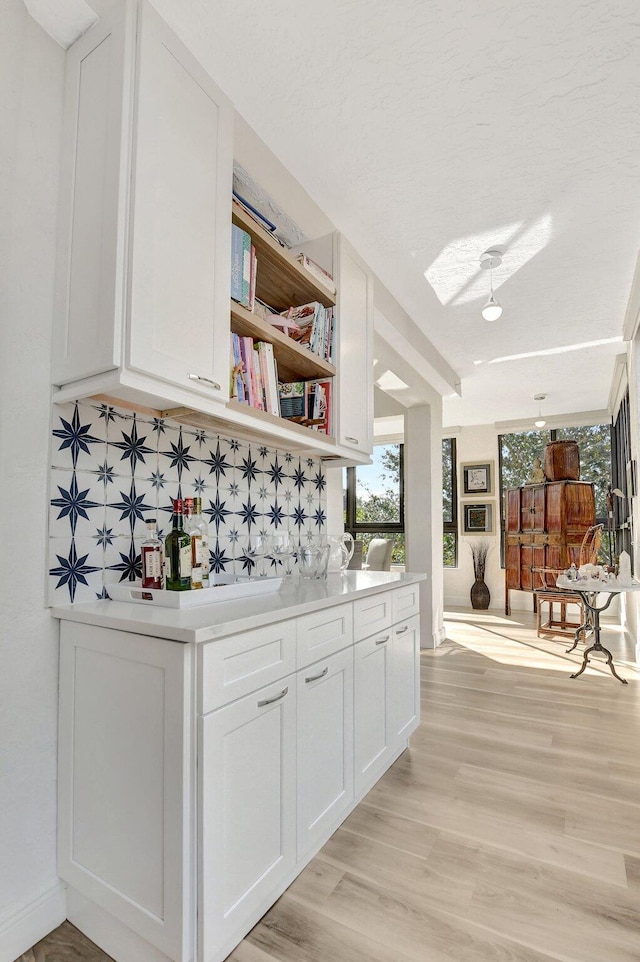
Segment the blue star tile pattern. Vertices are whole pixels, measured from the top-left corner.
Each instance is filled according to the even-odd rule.
[[[233,465],[227,461],[220,449],[220,443],[217,441],[215,453],[210,450],[210,459],[202,459],[202,463],[209,465],[210,470],[209,473],[215,475],[216,481],[219,484],[221,477],[226,477],[227,470],[233,470]]]
[[[221,501],[219,494],[216,494],[215,500],[209,500],[209,508],[203,508],[203,513],[215,527],[217,536],[221,525],[226,525],[226,518],[234,513],[225,507],[227,501]]]
[[[51,505],[60,509],[58,520],[64,517],[68,518],[72,537],[75,533],[79,516],[89,521],[88,511],[93,508],[99,508],[103,506],[98,502],[88,500],[87,495],[90,489],[79,490],[75,470],[72,475],[71,483],[68,490],[58,485],[60,497],[51,499]]]
[[[298,528],[302,528],[309,516],[305,513],[303,506],[298,506],[290,517]]]
[[[120,490],[121,501],[108,503],[108,507],[121,511],[120,520],[128,520],[131,532],[133,532],[136,520],[144,521],[144,512],[147,511],[155,510],[154,506],[145,502],[145,494],[137,494],[136,489],[135,480],[132,478],[129,493]]]
[[[87,585],[87,575],[102,570],[98,567],[86,564],[88,554],[78,556],[74,539],[72,538],[70,545],[68,556],[56,555],[59,565],[48,570],[51,576],[59,578],[56,588],[67,587],[70,601],[74,601],[78,585]]]
[[[235,512],[236,516],[240,517],[244,526],[249,530],[257,521],[260,515],[255,504],[253,504],[249,495],[245,503],[243,503],[241,510]]]
[[[151,455],[155,454],[155,448],[145,445],[146,435],[140,438],[138,434],[137,419],[133,418],[131,430],[129,434],[121,429],[122,440],[117,442],[109,442],[110,446],[122,450],[121,461],[128,460],[130,463],[131,474],[135,473],[136,465],[139,463],[146,464],[145,455]]]
[[[234,560],[225,554],[224,548],[221,548],[219,541],[216,539],[215,548],[209,550],[210,560],[210,566],[211,570],[218,574],[225,571],[227,565],[231,565]]]
[[[161,451],[160,453],[171,460],[170,467],[177,467],[178,476],[178,480],[181,481],[184,472],[190,470],[190,465],[199,459],[189,453],[191,445],[184,446],[182,430],[180,431],[177,443],[170,442],[170,451]]]
[[[326,528],[326,479],[321,461],[255,443],[248,445],[235,438],[209,437],[203,430],[184,428],[169,418],[144,419],[112,405],[83,401],[60,407],[53,427],[53,484],[50,497],[50,598],[62,593],[75,602],[100,595],[101,585],[117,579],[136,579],[140,576],[139,535],[146,517],[156,517],[165,537],[170,529],[173,499],[196,494],[203,498],[204,513],[211,527],[210,551],[212,571],[265,576],[279,569],[272,556],[262,560],[243,548],[249,535],[295,530],[295,540],[304,544]],[[287,559],[286,570],[295,570],[295,560]],[[85,474],[79,473],[78,461],[86,463]],[[112,456],[119,449],[119,459]]]
[[[264,472],[277,491],[278,486],[283,483],[285,476],[283,467],[279,463],[277,455],[272,463],[271,463],[269,468]]]
[[[99,480],[103,482],[106,488],[110,483],[114,483],[115,469],[109,465],[106,460],[91,472],[96,474]]]
[[[113,543],[115,536],[112,528],[107,528],[106,524],[96,530],[96,534],[93,536],[99,545],[104,548]]]
[[[307,479],[302,468],[299,468],[294,471],[293,478],[294,484],[300,492],[304,486],[307,482]]]
[[[278,528],[280,525],[284,524],[285,516],[283,508],[278,503],[276,499],[269,507],[266,513],[267,517],[274,528]]]
[[[121,562],[107,566],[108,570],[120,572],[120,582],[128,580],[133,581],[140,580],[142,576],[141,565],[141,555],[137,552],[134,540],[131,538],[127,554],[119,551]]]
[[[243,480],[247,481],[249,485],[261,472],[256,466],[256,460],[251,460],[251,453],[250,450],[247,457],[243,459],[239,470],[241,471]]]
[[[116,420],[116,415],[115,410],[112,406],[105,403],[105,404],[96,405],[95,408],[99,413],[99,417],[104,420],[108,423]]]
[[[326,480],[324,476],[321,471],[318,471],[313,479],[316,491],[323,492],[326,486]]]
[[[82,424],[80,419],[79,406],[76,402],[71,422],[61,417],[59,419],[62,426],[53,430],[52,435],[63,442],[59,445],[59,450],[70,449],[73,467],[77,467],[78,457],[81,451],[90,455],[89,445],[104,443],[98,438],[89,434],[91,423]]]

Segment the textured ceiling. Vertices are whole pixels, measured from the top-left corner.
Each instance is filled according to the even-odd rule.
[[[640,239],[640,6],[636,0],[502,0],[400,0],[393,5],[386,0],[269,0],[260,4],[243,0],[153,0],[158,9],[202,61],[245,118],[356,247],[461,378],[462,397],[444,401],[446,423],[465,424],[525,417],[538,413],[533,394],[547,393],[547,414],[606,408],[615,354],[622,353],[622,326]],[[494,274],[495,291],[505,311],[493,325],[481,320],[490,280],[477,261],[483,249],[498,244],[505,249],[503,264]],[[535,356],[538,351],[562,348],[562,352]]]

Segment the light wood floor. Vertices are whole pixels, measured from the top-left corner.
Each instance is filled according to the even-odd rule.
[[[623,687],[601,663],[574,681],[568,676],[582,660],[579,651],[566,655],[567,640],[537,639],[531,614],[459,611],[446,614],[448,640],[437,650],[422,654],[422,724],[411,740],[411,746],[357,808],[297,880],[230,956],[229,962],[557,962],[640,962],[640,674],[618,631],[605,626],[602,639],[613,651],[619,672],[631,682]],[[104,962],[106,957],[67,923],[20,959],[24,962]]]

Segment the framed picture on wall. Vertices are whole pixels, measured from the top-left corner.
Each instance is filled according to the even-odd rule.
[[[487,502],[483,503],[465,503],[463,506],[463,534],[468,535],[485,535],[493,532],[494,518],[495,511],[493,502]]]
[[[493,494],[494,475],[494,461],[479,461],[477,462],[466,462],[461,465],[462,481],[462,495],[467,497],[472,496],[476,497],[479,495],[489,495]]]

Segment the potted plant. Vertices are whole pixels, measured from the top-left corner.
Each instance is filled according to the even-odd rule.
[[[470,598],[472,607],[477,610],[485,610],[489,608],[490,600],[490,592],[484,580],[486,565],[486,561],[490,545],[487,539],[480,539],[468,543],[472,554],[475,580],[470,592]]]

